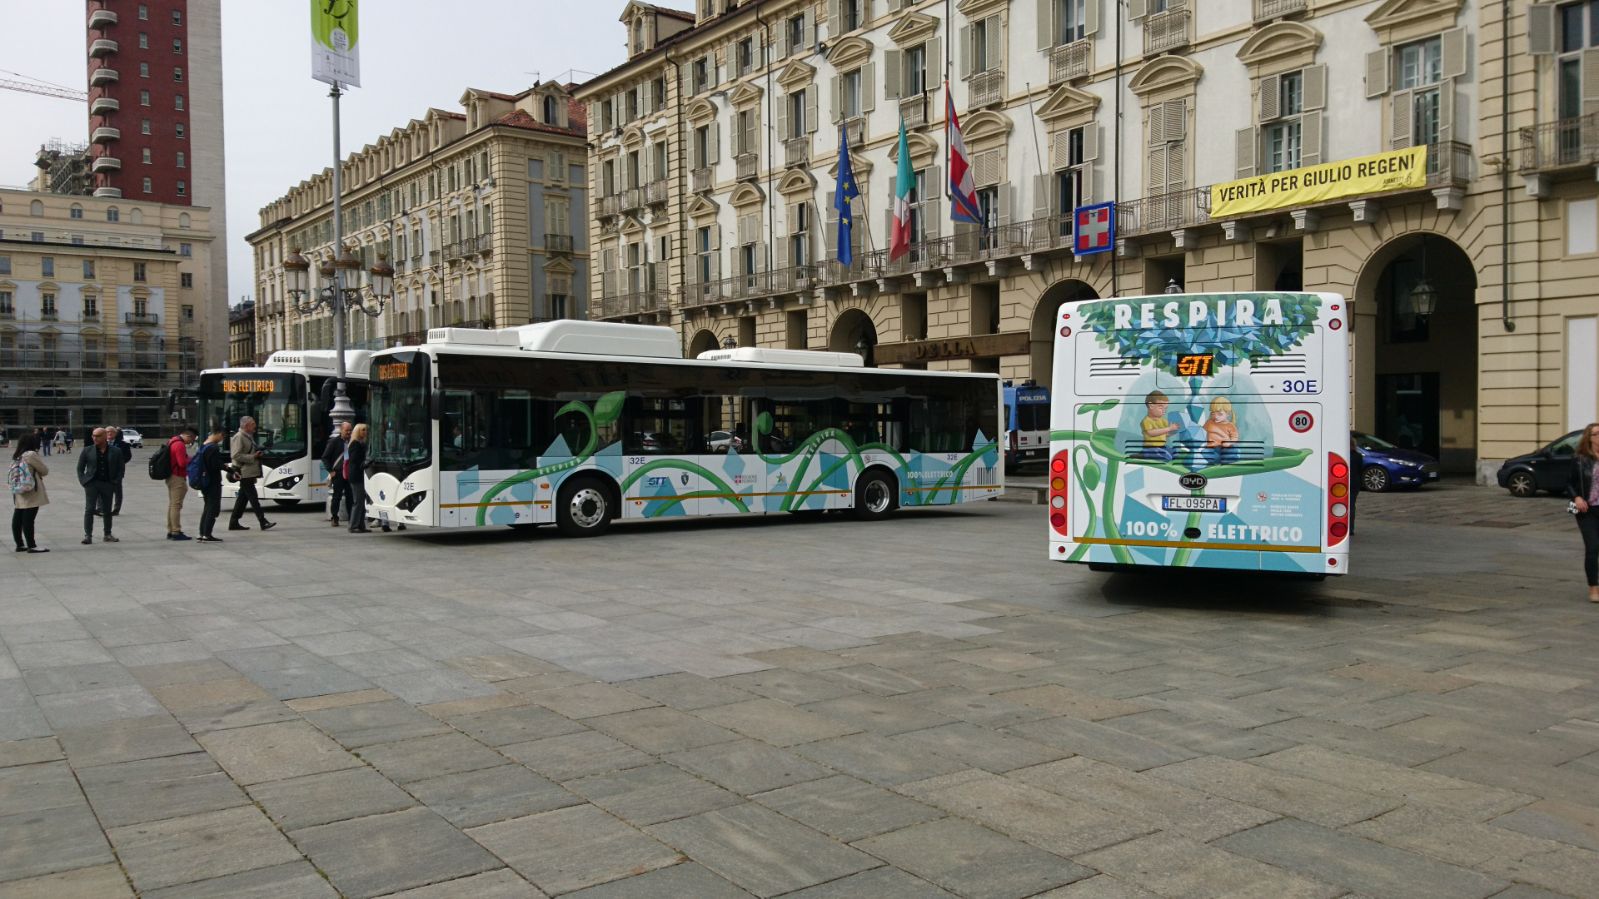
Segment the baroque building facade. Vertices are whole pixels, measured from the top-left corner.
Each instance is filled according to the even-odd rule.
[[[395,268],[394,295],[375,319],[355,312],[347,316],[347,346],[371,348],[420,342],[432,327],[491,327],[585,316],[589,285],[584,107],[572,101],[569,87],[551,80],[514,96],[470,88],[461,98],[462,112],[433,109],[348,157],[342,170],[344,242],[368,269],[383,255]],[[302,316],[286,291],[282,261],[298,248],[315,266],[332,257],[332,173],[330,168],[306,180],[261,210],[261,228],[246,236],[255,254],[255,356],[261,360],[277,350],[332,347],[332,315],[326,308]]]
[[[624,11],[629,61],[577,88],[590,113],[594,318],[670,323],[691,353],[731,343],[862,352],[869,364],[988,371],[1049,384],[1055,311],[1064,300],[1178,291],[1301,289],[1340,292],[1354,303],[1351,398],[1357,428],[1436,454],[1449,470],[1488,478],[1498,463],[1599,417],[1599,300],[1584,286],[1599,270],[1599,23],[1588,3],[1485,3],[1475,0],[700,0],[689,13],[633,2]],[[1426,147],[1424,178],[1318,201],[1293,194],[1243,213],[1213,214],[1213,186],[1418,148]],[[947,207],[946,70],[985,219],[982,227],[952,224]],[[886,250],[902,119],[915,178],[912,251],[891,262]],[[841,133],[859,185],[853,264],[839,265],[833,204]],[[1114,251],[1076,255],[1073,209],[1102,202],[1116,206]]]

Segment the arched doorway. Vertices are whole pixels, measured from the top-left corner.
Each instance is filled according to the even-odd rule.
[[[1059,282],[1047,289],[1036,304],[1032,318],[1030,346],[1031,361],[1030,368],[1032,380],[1043,386],[1050,386],[1052,382],[1053,349],[1056,331],[1056,316],[1060,306],[1065,302],[1098,299],[1097,292],[1085,282],[1073,279]]]
[[[875,367],[875,348],[878,342],[876,328],[869,315],[858,309],[851,309],[843,312],[835,322],[829,340],[829,350],[836,352],[856,353],[862,356],[866,366]]]
[[[689,345],[688,359],[698,358],[699,354],[719,348],[719,340],[713,332],[707,329],[702,329],[696,332]]]
[[[1439,459],[1444,472],[1468,474],[1476,471],[1477,343],[1476,275],[1472,259],[1452,239],[1426,232],[1403,235],[1380,248],[1365,264],[1356,283],[1356,310],[1374,310],[1372,317],[1362,316],[1355,337],[1356,427],[1403,447],[1418,450]]]

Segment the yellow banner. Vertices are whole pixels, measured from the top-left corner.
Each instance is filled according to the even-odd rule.
[[[1282,208],[1307,206],[1345,198],[1397,190],[1423,188],[1426,183],[1427,146],[1409,148],[1217,184],[1211,187],[1211,219],[1218,219]]]

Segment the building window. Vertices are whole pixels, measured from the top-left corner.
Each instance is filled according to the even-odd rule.
[[[699,227],[695,235],[696,259],[696,271],[698,283],[710,283],[714,278],[715,273],[712,227]]]
[[[564,294],[551,294],[549,298],[550,318],[558,320],[567,318],[567,313],[568,297]]]
[[[141,106],[147,107],[151,105],[151,96],[149,90],[140,90],[139,95],[139,101]]]
[[[547,96],[543,98],[544,120],[546,124],[559,125],[557,110],[557,105],[556,98],[552,96]]]
[[[182,11],[174,9],[171,14],[172,20],[172,24],[176,26],[180,26],[183,24],[182,19]]]
[[[82,260],[82,272],[84,280],[92,280],[96,277],[95,272],[95,260]]]
[[[180,243],[180,256],[185,257],[192,257],[193,255],[192,243]]]
[[[738,74],[742,76],[749,73],[755,67],[755,45],[753,37],[746,37],[738,42],[736,46],[736,61]]]
[[[1053,176],[1053,186],[1054,214],[1060,217],[1061,225],[1059,232],[1063,236],[1072,232],[1074,210],[1083,204],[1084,186],[1088,171],[1085,167],[1087,128],[1095,125],[1070,129],[1062,137],[1057,135],[1056,139],[1064,141],[1064,146],[1056,149],[1054,162],[1056,170]]]
[[[178,151],[176,154],[176,168],[186,168],[186,157],[184,152]]]
[[[153,182],[151,177],[144,177],[142,180],[142,193],[149,194],[153,192]]]
[[[94,294],[86,293],[82,299],[84,317],[91,318],[97,316],[97,299]]]
[[[40,258],[41,266],[41,277],[54,277],[55,273],[54,258],[49,256],[44,256]]]
[[[182,320],[192,322],[194,319],[194,306],[190,304],[183,304],[180,311]]]
[[[149,65],[146,61],[139,63],[139,73],[141,78],[149,78]]]
[[[15,312],[12,293],[9,291],[0,291],[0,314],[14,315]]]
[[[1398,91],[1409,92],[1409,114],[1410,133],[1409,146],[1430,145],[1439,143],[1443,96],[1441,88],[1443,77],[1442,41],[1438,36],[1396,47],[1394,54],[1396,71],[1395,84]],[[1435,154],[1429,154],[1429,169],[1436,168]],[[1396,105],[1398,115],[1404,115],[1402,107]]]
[[[73,204],[70,209],[69,213],[69,217],[73,219],[83,219],[83,208],[77,204]]]
[[[968,27],[969,41],[967,48],[967,58],[971,60],[969,68],[971,74],[985,73],[999,68],[1002,52],[1000,48],[1001,32],[998,16],[990,16],[971,23]]]
[[[135,298],[133,301],[133,313],[137,316],[143,317],[148,314],[148,301],[143,298]]]
[[[862,93],[863,73],[861,69],[856,69],[842,76],[841,89],[841,109],[845,118],[854,118],[862,115]]]
[[[180,287],[185,288],[193,288],[193,274],[191,273],[185,272],[180,274]]]
[[[11,258],[7,255],[3,256],[0,256],[0,275],[9,275],[12,273]]]
[[[145,33],[139,33],[137,42],[139,49],[148,49],[148,35]]]
[[[785,100],[787,107],[787,132],[778,136],[783,139],[792,139],[805,137],[807,133],[806,108],[807,91],[801,90],[789,94]]]
[[[134,262],[134,273],[133,280],[137,282],[143,282],[147,280],[147,264],[143,262]]]
[[[71,243],[76,246],[81,246],[85,244],[84,236],[80,234],[73,234],[71,237]]]
[[[696,94],[705,91],[709,86],[709,57],[700,57],[691,63],[691,77],[693,90]]]
[[[1265,154],[1265,172],[1281,172],[1297,168],[1301,165],[1302,149],[1302,128],[1300,118],[1303,108],[1303,76],[1300,71],[1281,75],[1272,82],[1266,82],[1262,87],[1276,86],[1276,97],[1262,97],[1263,110],[1275,111],[1278,118],[1265,126],[1263,135]],[[1270,109],[1271,104],[1275,104],[1275,110]],[[1266,119],[1266,111],[1261,116]]]
[[[42,243],[44,240],[44,233],[41,231],[32,231],[30,237],[31,241],[37,243]]]
[[[148,20],[148,7],[144,4],[139,4],[137,10],[137,16],[139,20]]]
[[[141,134],[147,135],[151,135],[151,123],[149,119],[142,119],[140,128],[141,130]]]
[[[800,202],[792,206],[790,215],[789,262],[793,267],[810,265],[810,241],[811,215],[809,203]]]
[[[790,53],[802,50],[805,44],[805,14],[798,14],[788,18],[784,25],[786,36],[786,43]]]
[[[42,217],[44,213],[44,207],[42,201],[38,200],[33,200],[30,204],[30,215],[33,217]]]
[[[174,39],[172,43],[173,52],[176,54],[182,54],[183,50],[183,44],[181,39]]]
[[[141,150],[142,164],[149,165],[153,163],[153,151],[149,148],[144,148]]]
[[[48,318],[54,318],[57,316],[56,295],[53,293],[46,292],[41,294],[41,309],[42,315]]]
[[[917,44],[905,50],[903,54],[903,69],[904,73],[903,96],[912,97],[925,93],[927,89],[927,77],[926,66],[927,56],[925,44]]]
[[[111,222],[119,222],[119,211],[117,207],[109,207],[106,211],[106,221]]]
[[[175,109],[179,111],[183,111],[185,107],[185,103],[184,96],[180,94],[174,96]]]
[[[1092,0],[1057,0],[1057,22],[1059,26],[1058,43],[1062,45],[1084,39],[1086,35],[1087,3]]]
[[[184,123],[177,123],[175,127],[175,132],[177,139],[184,139],[186,134],[186,129]]]
[[[840,17],[841,33],[852,31],[860,28],[862,24],[862,6],[863,0],[841,0],[840,7]]]
[[[179,196],[186,196],[186,182],[182,180],[176,181],[176,194]]]
[[[184,79],[183,67],[174,67],[173,72],[173,81],[181,83]]]

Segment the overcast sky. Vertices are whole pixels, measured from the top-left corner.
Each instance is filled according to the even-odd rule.
[[[433,107],[459,111],[458,100],[468,86],[513,93],[576,69],[576,82],[623,62],[625,33],[618,18],[627,0],[369,0],[362,8],[360,40],[362,87],[351,90],[341,102],[345,156]],[[253,260],[243,236],[259,228],[259,208],[332,162],[331,125],[327,86],[310,78],[309,4],[301,0],[222,0],[230,305],[253,293]],[[13,72],[81,90],[86,89],[86,15],[83,0],[0,0],[0,79],[14,79]],[[37,171],[32,164],[39,145],[52,138],[85,141],[88,120],[86,104],[0,89],[0,185],[25,186]]]

